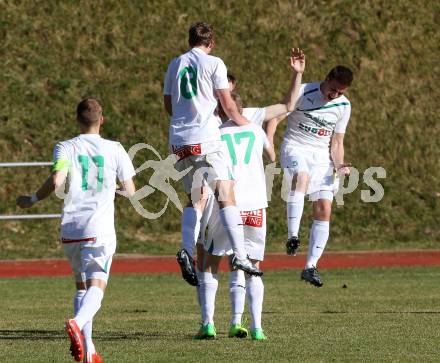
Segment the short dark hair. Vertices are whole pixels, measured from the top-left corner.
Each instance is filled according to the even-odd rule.
[[[232,83],[235,87],[237,83],[237,80],[235,76],[233,74],[229,73],[227,75],[228,81]]]
[[[192,24],[189,30],[189,43],[190,47],[194,47],[202,45],[208,47],[213,40],[214,35],[213,26],[207,23],[203,22],[199,22]]]
[[[91,126],[99,122],[102,116],[102,108],[97,98],[91,97],[87,97],[82,100],[78,105],[76,111],[77,118],[78,122],[85,126]]]
[[[326,79],[331,80],[335,80],[341,84],[342,85],[346,86],[350,86],[353,80],[353,75],[352,71],[348,68],[344,66],[340,65],[339,65],[331,69],[326,78]]]

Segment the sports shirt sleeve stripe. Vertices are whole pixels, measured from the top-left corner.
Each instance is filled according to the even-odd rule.
[[[334,132],[337,133],[345,133],[349,120],[351,113],[351,107],[350,103],[345,103],[347,104],[342,111],[342,116],[337,122],[335,126]]]

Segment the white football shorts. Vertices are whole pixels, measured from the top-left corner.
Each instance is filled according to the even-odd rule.
[[[264,256],[266,236],[266,211],[265,208],[251,211],[240,211],[243,222],[245,248],[249,258],[260,261],[264,261]],[[213,211],[208,226],[208,230],[207,237],[204,244],[204,249],[212,255],[219,256],[231,255],[233,253],[231,245],[227,234],[220,219],[218,209]]]
[[[105,243],[103,243],[96,238],[81,239],[75,240],[62,238],[61,242],[64,248],[65,254],[69,261],[74,275],[77,282],[85,281],[91,279],[98,279],[103,280],[107,283],[113,256],[116,249],[116,236],[111,236],[106,239]]]
[[[338,192],[339,181],[329,154],[328,150],[320,150],[309,148],[303,148],[283,143],[281,150],[281,157],[280,155],[281,166],[284,170],[285,175],[289,178],[290,184],[293,177],[300,172],[305,172],[310,175],[310,181],[306,195],[310,195],[310,199],[314,201],[320,199],[328,199],[332,200],[334,195]]]
[[[232,165],[228,154],[224,147],[220,147],[217,151],[201,155],[189,155],[178,161],[175,166],[176,170],[181,171],[191,168],[189,172],[182,178],[184,189],[187,194],[190,194],[192,190],[198,189],[205,185],[209,185],[215,181],[222,180],[233,180]]]

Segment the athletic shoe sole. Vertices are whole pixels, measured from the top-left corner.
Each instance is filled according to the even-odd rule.
[[[296,255],[298,250],[300,246],[300,240],[296,237],[292,237],[288,239],[285,244],[286,246],[286,251],[287,255],[297,256]]]
[[[304,270],[301,275],[301,280],[303,280],[318,288],[323,286],[323,282],[314,278],[307,273],[306,274],[305,270]]]
[[[253,266],[248,266],[240,264],[235,262],[233,265],[236,269],[239,269],[253,276],[263,276],[263,271],[262,271],[257,268]]]
[[[198,280],[194,264],[192,260],[188,254],[186,250],[183,249],[177,252],[176,259],[181,269],[182,276],[185,281],[192,286],[197,286],[198,284]]]
[[[69,337],[71,341],[71,351],[74,356],[74,359],[79,362],[84,359],[84,348],[81,333],[76,323],[73,319],[70,319],[65,322],[65,330]]]

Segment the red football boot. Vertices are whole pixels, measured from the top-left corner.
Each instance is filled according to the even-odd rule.
[[[84,359],[83,363],[103,363],[103,359],[102,358],[97,352],[93,353],[88,353],[90,352],[86,353]]]
[[[71,341],[71,348],[70,346],[71,353],[76,361],[81,362],[84,358],[84,349],[83,338],[81,332],[76,323],[74,319],[70,319],[65,322],[65,329]]]

